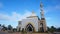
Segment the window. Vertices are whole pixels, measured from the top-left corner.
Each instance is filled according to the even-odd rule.
[[[43,23],[40,23],[40,26],[43,27]]]
[[[21,22],[18,23],[21,24]]]
[[[21,22],[20,20],[18,24],[19,24],[20,26]]]

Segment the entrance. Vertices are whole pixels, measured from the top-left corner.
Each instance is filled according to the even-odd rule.
[[[34,31],[34,27],[30,24],[29,23],[26,27],[26,31],[29,32],[30,32]]]

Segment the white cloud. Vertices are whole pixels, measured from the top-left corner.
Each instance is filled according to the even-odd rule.
[[[49,17],[46,17],[46,20],[51,20],[53,18]]]
[[[24,14],[16,13],[18,12],[13,12],[9,15],[10,14],[4,14],[0,13],[0,24],[11,25],[15,28],[18,24],[18,21],[21,21],[23,19],[27,19],[25,18],[31,15],[31,12],[27,10],[26,11],[25,9]]]
[[[31,12],[27,10],[26,11],[24,14],[20,14],[15,12],[12,12],[12,15],[4,14],[0,14],[0,20],[4,20],[11,21],[18,21],[23,19],[27,19],[25,18],[31,15]]]
[[[60,5],[56,5],[54,6],[48,6],[44,8],[45,15],[46,14],[49,12],[54,12],[58,10],[60,11]]]
[[[2,14],[0,12],[0,20],[8,20],[10,17],[8,15]]]

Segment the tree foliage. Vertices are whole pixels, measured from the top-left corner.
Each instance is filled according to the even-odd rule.
[[[60,32],[60,28],[56,28],[53,26],[49,27],[51,28],[47,27],[47,28],[49,32]]]
[[[3,31],[7,30],[7,27],[4,25],[2,25],[3,28],[2,29]]]
[[[60,32],[60,28],[57,28],[56,31],[59,32]]]
[[[15,28],[13,28],[13,32],[16,32],[18,30]]]
[[[11,30],[12,28],[12,26],[10,25],[8,25],[8,30]]]
[[[1,27],[1,23],[0,25]]]

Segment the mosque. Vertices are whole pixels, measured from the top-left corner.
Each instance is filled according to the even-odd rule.
[[[47,30],[46,21],[44,15],[43,5],[41,1],[40,6],[41,13],[40,11],[41,17],[40,19],[33,11],[32,14],[32,15],[28,17],[26,18],[28,19],[22,19],[22,21],[18,21],[17,31],[25,29],[23,30],[28,32],[32,31],[33,33],[33,31],[38,32],[38,31],[42,32],[46,32]]]

